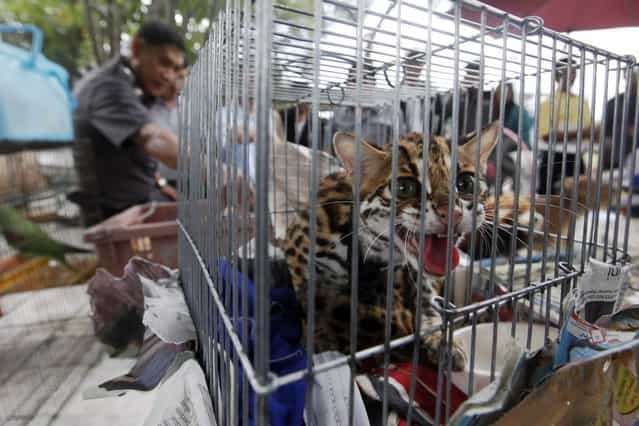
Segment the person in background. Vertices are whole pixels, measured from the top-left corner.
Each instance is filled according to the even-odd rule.
[[[552,173],[551,186],[550,190],[552,194],[559,194],[561,189],[559,184],[562,179],[562,169],[564,141],[566,145],[565,170],[565,177],[573,176],[577,164],[582,175],[585,171],[584,165],[581,155],[577,150],[577,141],[579,133],[579,119],[580,107],[583,112],[583,117],[581,133],[584,140],[591,132],[590,110],[587,101],[570,92],[576,78],[577,65],[575,61],[565,58],[558,61],[555,74],[556,90],[552,106],[550,97],[540,104],[539,117],[539,134],[541,139],[547,143],[539,145],[541,153],[541,157],[537,193],[545,193],[547,189],[548,172]],[[582,147],[586,147],[583,140]],[[551,147],[553,140],[555,145]]]
[[[290,107],[280,111],[280,115],[285,129],[286,141],[294,142],[294,143],[308,147],[311,147],[312,139],[310,132],[310,114],[311,104],[304,102],[292,107]]]
[[[374,145],[381,146],[391,141],[393,132],[393,124],[395,112],[391,104],[385,104],[370,106],[362,104],[361,138]],[[356,123],[355,117],[356,113],[354,105],[339,105],[335,107],[331,122],[327,125],[333,134],[339,131],[354,132]],[[361,87],[364,94],[377,86],[376,71],[370,58],[365,57],[362,63]],[[352,63],[342,87],[353,94],[357,86],[356,63]],[[404,120],[400,118],[399,135],[405,134]]]
[[[505,100],[504,127],[509,129],[517,135],[519,131],[519,124],[520,111],[522,115],[522,134],[518,136],[526,145],[530,150],[531,146],[530,139],[533,122],[532,117],[525,108],[519,105],[514,101],[513,88],[512,83],[506,83],[504,86],[504,92],[506,93]],[[501,84],[497,87],[495,95],[493,98],[493,120],[499,119],[499,114],[501,103],[501,92],[502,86]]]
[[[406,58],[403,63],[403,78],[402,85],[407,88],[410,88],[410,96],[408,99],[401,101],[400,105],[406,133],[415,132],[424,133],[424,110],[425,104],[424,100],[425,90],[425,81],[420,79],[424,65],[423,53],[415,50],[406,52]]]
[[[480,66],[480,62],[474,61],[465,65],[459,88],[459,99],[458,134],[460,139],[477,130],[477,105],[479,100],[482,110],[480,127],[485,127],[490,121],[490,102],[491,96],[489,91],[480,90],[479,86]],[[433,133],[443,136],[450,139],[453,133],[453,110],[454,102],[452,93],[437,94],[434,102]]]
[[[623,109],[625,98],[625,93],[621,93],[608,100],[606,108],[605,133],[607,138],[603,150],[603,155],[602,164],[604,169],[619,167],[632,152],[632,147],[635,124],[636,97],[639,77],[639,70],[635,68],[631,74],[626,124],[626,129],[622,131]],[[625,139],[624,152],[620,153],[621,145]],[[617,115],[615,123],[615,101],[617,104]],[[622,72],[625,79],[626,73]]]
[[[134,205],[154,201],[171,200],[171,195],[166,193],[161,182],[156,181],[157,161],[175,170],[177,164],[178,142],[176,134],[166,128],[151,116],[148,107],[159,97],[163,97],[174,84],[184,67],[185,44],[183,38],[172,26],[159,22],[149,22],[142,25],[132,41],[131,57],[117,56],[78,83],[75,92],[78,104],[73,116],[76,139],[89,141],[93,148],[98,191],[95,197],[104,217],[109,217]]]
[[[160,98],[150,106],[149,111],[151,118],[160,124],[165,128],[177,135],[179,132],[178,114],[177,103],[179,95],[184,87],[187,71],[187,65],[185,61],[183,68],[179,71],[173,84],[169,86],[166,94]],[[168,167],[159,161],[156,176],[157,181],[163,183],[164,190],[173,200],[177,199],[176,187],[177,179],[177,171]]]

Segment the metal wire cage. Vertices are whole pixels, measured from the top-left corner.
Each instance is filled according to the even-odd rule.
[[[349,420],[353,421],[355,377],[370,361],[383,368],[382,418],[389,416],[388,368],[396,351],[407,350],[415,367],[428,336],[440,336],[433,424],[447,423],[451,415],[454,340],[461,329],[470,330],[465,365],[464,392],[471,394],[478,389],[477,364],[487,364],[483,385],[498,376],[499,340],[503,327],[527,349],[554,336],[564,319],[563,302],[592,257],[613,264],[628,263],[630,219],[632,181],[624,178],[636,166],[627,154],[636,150],[637,108],[633,89],[634,58],[614,55],[544,28],[540,18],[518,18],[473,1],[434,1],[318,0],[305,6],[296,2],[234,0],[221,12],[190,73],[180,104],[179,254],[185,294],[198,329],[201,361],[207,373],[215,414],[221,424],[269,423],[270,399],[279,390],[304,380],[307,402],[312,400],[313,382],[319,373],[343,366],[350,368]],[[321,210],[323,182],[346,166],[352,188],[347,209],[344,226],[332,247],[346,240],[349,311],[342,316],[351,351],[328,361],[307,362],[301,368],[275,373],[273,356],[281,343],[273,338],[282,308],[273,296],[292,266],[283,261],[292,245],[290,230],[300,216],[307,220],[306,281],[300,316],[304,329],[298,337],[309,361],[316,352],[317,313],[327,312],[315,296],[328,282],[322,271],[326,234],[319,228],[329,210]],[[360,309],[368,251],[376,243],[364,237],[371,218],[361,212],[368,199],[358,197],[369,178],[363,142],[354,144],[350,167],[336,158],[349,157],[331,142],[343,130],[388,154],[388,216],[384,219],[387,250],[376,254],[386,262],[376,275],[383,277],[380,309],[386,312],[377,345],[359,347]],[[404,149],[400,142],[413,131],[422,135],[424,148],[416,167],[426,174],[432,168],[431,147],[441,135],[448,141],[446,198],[435,207],[432,196],[437,190],[422,181],[413,233],[413,262],[396,230],[405,218],[400,196]],[[410,267],[416,275],[411,332],[398,336],[393,323],[395,269]],[[473,138],[489,137],[494,133],[493,153],[472,155],[474,187],[467,195],[469,221],[463,230],[456,221],[462,188],[460,148]],[[427,241],[433,233],[446,240],[444,272],[436,275],[422,269]],[[434,207],[442,211],[443,230],[434,230],[426,212]],[[416,418],[413,402],[417,379],[411,378],[407,419]],[[438,289],[428,301],[425,288]],[[486,181],[485,200],[478,181]],[[420,321],[427,313],[438,321]],[[488,342],[487,356],[478,352]]]

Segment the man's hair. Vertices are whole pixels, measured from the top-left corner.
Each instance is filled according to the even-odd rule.
[[[185,42],[181,34],[172,26],[159,21],[149,21],[142,25],[136,35],[136,38],[143,40],[147,45],[154,46],[164,46],[169,45],[179,48],[182,52],[186,52]]]
[[[474,61],[467,63],[465,67],[464,68],[465,70],[478,71],[479,71],[480,67],[480,62],[478,61]]]
[[[567,56],[558,60],[555,65],[555,81],[559,81],[563,75],[568,72],[567,71],[570,63],[571,73],[574,77],[578,63],[573,59],[569,59]]]

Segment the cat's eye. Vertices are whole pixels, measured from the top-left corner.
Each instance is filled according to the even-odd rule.
[[[457,189],[460,193],[465,194],[472,194],[474,190],[475,182],[475,178],[473,173],[466,172],[459,175],[457,179]]]
[[[409,178],[398,178],[397,185],[397,195],[402,198],[411,198],[418,197],[420,192],[420,184],[416,180]]]

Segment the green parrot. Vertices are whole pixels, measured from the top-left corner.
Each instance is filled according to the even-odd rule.
[[[73,268],[66,262],[65,255],[73,253],[91,253],[91,251],[73,246],[54,240],[37,225],[23,217],[17,210],[10,206],[6,205],[0,205],[0,231],[4,236],[8,244],[22,255],[28,257],[45,257],[56,260],[73,271]]]

